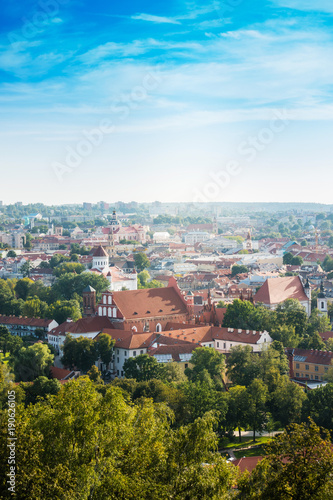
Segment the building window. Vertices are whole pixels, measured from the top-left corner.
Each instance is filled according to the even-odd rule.
[[[300,367],[299,363],[296,363],[296,369],[299,369]]]
[[[219,348],[219,342],[217,342],[217,348]]]
[[[141,349],[140,354],[143,354],[143,350],[142,351]]]
[[[296,373],[296,377],[299,377],[299,373]]]
[[[133,355],[135,358],[136,355],[136,351],[133,351]]]
[[[305,365],[305,369],[308,370],[309,370],[309,365]]]
[[[108,304],[112,304],[112,298],[110,295],[108,298]]]
[[[226,349],[226,343],[224,341],[223,348]]]
[[[106,297],[104,294],[103,299],[103,304],[106,304]]]
[[[119,363],[119,357],[117,357],[117,363]]]
[[[157,333],[162,332],[162,327],[160,323],[159,322],[156,326],[156,331]]]
[[[127,351],[124,351],[124,356],[127,357]]]
[[[123,373],[124,374],[122,370],[121,372],[121,376],[123,377]]]
[[[315,375],[315,380],[319,380],[319,379],[318,375]]]
[[[328,367],[324,367],[325,372],[328,372]]]
[[[185,368],[188,368],[188,363],[185,363]]]
[[[117,370],[117,376],[119,376],[119,370]]]
[[[319,368],[316,364],[315,369],[315,371],[318,372],[319,370]]]
[[[117,353],[119,356],[119,349],[117,349]]]
[[[307,377],[305,378],[309,378],[309,374],[304,375]]]

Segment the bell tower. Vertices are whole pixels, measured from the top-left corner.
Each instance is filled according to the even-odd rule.
[[[320,315],[322,315],[323,316],[328,314],[328,308],[327,299],[323,283],[322,281],[321,284],[320,291],[317,298],[317,307],[319,311]]]
[[[86,317],[91,316],[95,316],[96,310],[96,290],[92,287],[89,284],[83,291],[82,293],[83,297],[83,316]]]

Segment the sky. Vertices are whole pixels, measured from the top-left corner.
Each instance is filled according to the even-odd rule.
[[[332,203],[333,71],[333,2],[329,0],[304,0],[142,1],[128,0],[124,2],[65,0],[2,0],[0,23],[0,136],[1,159],[0,198],[5,204],[17,201],[53,204],[107,201],[185,201],[189,202],[220,201],[263,201]]]

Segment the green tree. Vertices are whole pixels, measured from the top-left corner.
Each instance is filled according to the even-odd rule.
[[[326,385],[315,390],[307,392],[307,398],[304,398],[303,405],[303,416],[305,421],[307,417],[311,417],[317,425],[321,426],[327,429],[331,432],[333,431],[333,384],[329,383]]]
[[[37,400],[44,399],[49,395],[56,395],[60,391],[61,387],[61,383],[56,379],[49,379],[45,376],[41,376],[36,378],[32,384],[28,384],[20,383],[23,387],[25,394],[25,402],[26,406],[30,404],[36,404]]]
[[[279,422],[283,428],[292,423],[297,423],[301,421],[302,411],[302,405],[306,397],[303,389],[298,385],[290,381],[288,376],[285,375],[280,377],[277,385],[274,391],[270,392],[268,396],[268,407],[275,421]]]
[[[115,340],[110,337],[112,336],[105,334],[101,333],[98,337],[96,342],[97,344],[97,348],[99,357],[103,363],[107,366],[108,366],[111,361],[113,353],[114,348]]]
[[[15,286],[15,294],[17,298],[20,298],[24,300],[24,301],[28,299],[27,298],[29,294],[31,286],[34,282],[30,279],[28,278],[24,278],[19,280],[18,280]]]
[[[31,318],[44,318],[47,316],[49,308],[46,302],[41,301],[38,297],[35,297],[28,300],[24,303],[23,310],[23,315],[28,317]]]
[[[237,346],[231,349],[226,361],[227,375],[234,385],[244,386],[248,386],[259,374],[259,367],[256,361],[257,354],[254,354],[250,346]]]
[[[7,257],[11,258],[15,258],[17,255],[15,251],[13,250],[9,250],[7,253]]]
[[[259,379],[254,379],[247,389],[248,395],[248,423],[251,427],[253,431],[253,442],[255,442],[256,432],[261,432],[264,428],[265,424],[267,420],[266,408],[267,392],[268,390],[266,385]]]
[[[231,271],[232,277],[236,276],[236,275],[244,273],[248,273],[248,268],[244,265],[233,265]]]
[[[31,271],[33,267],[30,261],[28,259],[20,268],[20,272],[23,276],[24,277],[30,277]]]
[[[285,500],[289,499],[302,500],[310,500],[324,498],[322,495],[327,487],[328,483],[332,484],[333,454],[330,437],[328,431],[318,428],[311,419],[309,424],[293,424],[284,432],[274,438],[266,448],[267,456],[259,463],[250,476],[246,476],[238,485],[240,491],[239,498],[249,500]]]
[[[98,384],[103,384],[103,382],[100,371],[99,370],[96,365],[92,365],[90,369],[87,373],[88,377],[94,382]]]
[[[150,262],[146,255],[142,252],[139,252],[134,254],[134,259],[136,268],[140,271],[142,271],[150,266]]]
[[[223,374],[225,366],[225,361],[224,356],[213,348],[207,347],[199,347],[194,350],[192,354],[191,361],[192,368],[186,368],[185,373],[192,381],[200,380],[202,376],[203,371],[206,370],[214,382],[221,384],[223,378]]]
[[[48,307],[47,313],[47,317],[55,320],[59,324],[63,323],[70,317],[72,321],[76,321],[81,318],[81,313],[79,304],[76,300],[72,299],[73,300],[59,300],[55,302]]]
[[[303,263],[303,258],[300,256],[294,256],[291,261],[291,265],[296,266],[301,266]]]
[[[232,304],[227,305],[227,310],[224,316],[223,323],[223,327],[240,328],[248,330],[251,316],[254,313],[255,307],[252,303],[248,301],[244,301],[237,299],[235,299]]]
[[[170,427],[171,413],[163,403],[154,404],[152,400],[141,398],[136,404],[128,403],[121,390],[114,386],[106,387],[102,394],[86,376],[64,385],[59,393],[26,408],[21,405],[17,408],[16,421],[16,453],[21,472],[16,476],[16,496],[22,500],[50,498],[69,500],[109,499],[155,499],[202,500],[226,498],[233,487],[238,471],[217,453],[216,416],[210,412],[191,424],[174,430]],[[8,414],[1,412],[0,461],[5,464],[8,459],[6,418]],[[8,493],[7,475],[3,474],[0,480],[0,497],[6,497]]]
[[[286,265],[291,265],[292,261],[294,257],[292,253],[288,252],[286,252],[283,256],[283,264]]]
[[[71,273],[79,274],[85,271],[85,266],[81,264],[76,262],[63,262],[56,267],[54,268],[53,273],[56,277],[58,277],[64,274]]]
[[[295,334],[302,337],[306,330],[307,322],[307,315],[304,307],[300,303],[297,299],[288,299],[277,306],[276,310],[277,314],[277,321],[279,325],[284,324],[295,328]]]
[[[68,273],[60,276],[56,281],[52,287],[52,291],[55,297],[60,300],[71,300],[77,295],[81,297],[84,289],[89,285],[95,289],[98,297],[101,293],[109,288],[109,281],[104,276],[96,275],[93,273],[84,272],[79,274]]]
[[[241,434],[241,429],[247,425],[249,418],[248,414],[249,404],[249,394],[246,387],[237,385],[230,388],[227,394],[228,411],[226,419],[227,424],[229,428],[233,431],[238,428],[239,436],[239,443],[242,439]]]
[[[40,376],[46,376],[48,369],[53,363],[54,357],[49,348],[46,344],[37,343],[26,348],[22,347],[16,354],[11,356],[11,363],[14,369],[14,373],[17,381],[31,381]]]
[[[62,363],[66,366],[73,368],[77,367],[77,368],[85,373],[94,365],[98,358],[98,344],[92,339],[81,336],[76,339],[67,334],[67,336],[63,346],[63,352]]]
[[[154,378],[158,378],[161,376],[163,367],[156,359],[154,356],[150,356],[147,354],[143,354],[136,357],[128,358],[125,362],[123,367],[124,369],[124,373],[126,378],[132,378],[138,381],[142,381],[149,380]]]

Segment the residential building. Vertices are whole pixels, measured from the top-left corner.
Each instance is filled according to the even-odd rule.
[[[331,366],[333,358],[333,352],[329,351],[310,350],[295,348],[293,349],[286,349],[285,351],[289,361],[289,368],[290,378],[294,379],[314,381],[324,381],[330,366]]]
[[[19,316],[6,316],[0,314],[0,326],[6,327],[12,335],[16,335],[22,337],[30,335],[38,337],[40,336],[36,335],[36,330],[42,331],[45,336],[54,328],[58,327],[58,323],[54,320],[48,319],[35,318],[31,318]]]

